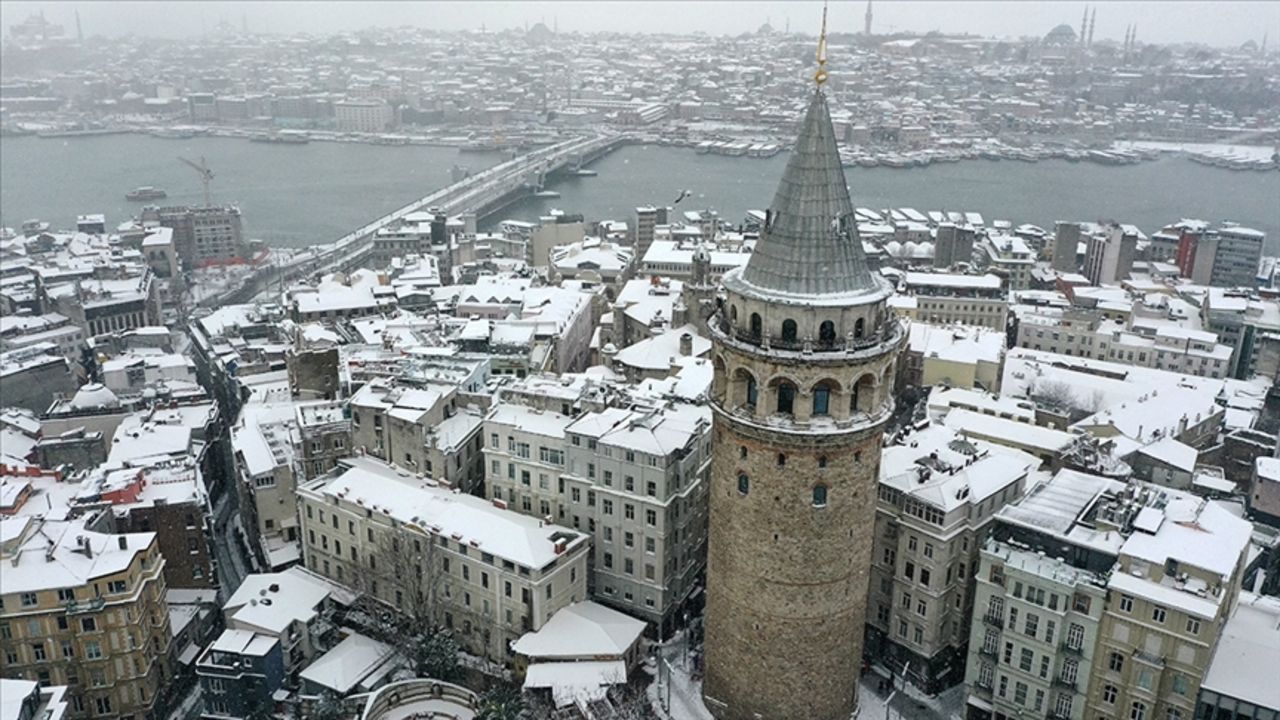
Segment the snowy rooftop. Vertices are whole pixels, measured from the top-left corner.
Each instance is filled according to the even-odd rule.
[[[659,335],[639,341],[620,350],[616,355],[617,362],[627,366],[645,370],[670,370],[673,358],[681,357],[680,346],[681,339],[684,334],[690,334],[692,341],[692,355],[696,357],[704,355],[710,351],[711,341],[701,336],[695,325],[685,325],[678,328],[673,328]]]
[[[72,521],[54,521],[28,517],[0,518],[0,536],[7,542],[20,536],[24,538],[13,559],[5,557],[3,575],[5,594],[81,586],[95,579],[122,572],[127,569],[137,556],[153,544],[155,533],[150,532],[110,535],[91,531],[85,528],[83,519]],[[51,548],[51,559],[45,559]],[[86,546],[91,552],[83,552]]]
[[[1275,682],[1275,671],[1280,665],[1280,599],[1241,591],[1236,608],[1219,635],[1218,644],[1203,680],[1202,688],[1264,708],[1280,708],[1280,683]]]
[[[1002,443],[1007,440],[1022,446],[1029,447],[1048,452],[1059,452],[1075,440],[1074,434],[1050,428],[984,414],[960,408],[953,408],[946,416],[943,421],[946,426],[955,430],[962,436],[970,435],[996,443]]]
[[[553,438],[563,439],[566,429],[575,421],[572,417],[525,406],[506,403],[496,403],[486,418],[488,422],[511,426],[522,432]]]
[[[981,441],[967,440],[950,428],[940,425],[931,425],[904,438],[902,443],[886,446],[882,455],[880,482],[947,512],[968,503],[978,503],[1023,478],[1040,464],[1039,459],[1020,451]]]
[[[534,660],[609,659],[621,657],[640,639],[645,627],[644,622],[592,601],[584,601],[569,605],[559,610],[537,631],[524,634],[513,645],[513,651]]]
[[[332,690],[341,695],[346,695],[359,683],[386,663],[394,658],[394,648],[364,635],[352,632],[333,648],[318,658],[299,674],[301,679]]]
[[[266,633],[281,634],[294,622],[308,623],[316,614],[317,608],[330,597],[349,602],[350,598],[347,592],[324,579],[301,568],[296,567],[279,573],[260,573],[247,575],[240,586],[223,607],[224,616],[232,627],[250,627]]]
[[[336,496],[390,516],[402,522],[448,537],[456,535],[483,551],[535,570],[543,567],[563,554],[556,551],[558,539],[566,539],[569,549],[587,543],[588,537],[574,530],[499,508],[486,500],[440,487],[432,481],[420,479],[367,457],[345,459],[339,470],[310,482],[304,487],[327,496]]]
[[[1005,333],[980,327],[962,325],[942,326],[913,321],[910,326],[910,350],[923,354],[926,359],[939,359],[953,362],[969,364],[982,361],[998,364],[1004,353],[1006,338]]]

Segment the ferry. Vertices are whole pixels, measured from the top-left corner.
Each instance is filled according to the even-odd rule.
[[[536,192],[532,195],[536,198],[545,198],[549,199],[562,197],[559,192],[552,190],[541,190]]]
[[[166,198],[167,194],[165,190],[149,186],[142,186],[126,193],[125,198],[129,201],[146,201]]]
[[[196,133],[191,130],[176,128],[157,128],[152,130],[148,134],[152,137],[167,139],[190,139],[195,137]]]
[[[302,133],[271,132],[256,134],[249,138],[251,142],[282,144],[304,144],[308,143],[310,139],[307,135]]]

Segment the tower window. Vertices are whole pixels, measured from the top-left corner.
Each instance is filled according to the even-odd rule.
[[[739,473],[737,480],[738,482],[738,490],[741,495],[747,495],[749,491],[749,476],[745,473]]]
[[[863,318],[860,318],[856,320],[854,328],[854,335],[855,339],[860,339],[864,336],[865,322]]]
[[[825,507],[827,504],[827,496],[828,490],[826,486],[820,484],[813,487],[812,494],[812,503],[814,507]]]
[[[778,384],[777,395],[777,412],[781,414],[792,414],[794,411],[794,401],[796,389],[794,385],[789,382],[784,381]]]
[[[818,457],[818,468],[827,468],[827,457],[824,455]]]
[[[786,465],[787,458],[784,453],[778,453],[777,458],[777,466],[782,467]]]
[[[740,458],[745,460],[748,456],[748,450],[746,446],[740,446]]]
[[[829,348],[835,344],[835,327],[833,322],[828,320],[821,323],[819,330],[819,342],[822,347]]]
[[[830,388],[825,385],[820,385],[814,388],[812,414],[816,416],[824,416],[829,414],[830,396]]]
[[[762,321],[760,315],[757,313],[752,313],[750,320],[750,333],[753,338],[758,339],[762,336]]]
[[[791,319],[786,319],[782,324],[782,341],[785,342],[792,343],[796,342],[797,334],[797,323]]]
[[[752,377],[748,376],[746,390],[746,404],[752,408],[756,408],[758,397],[758,388],[755,379]]]

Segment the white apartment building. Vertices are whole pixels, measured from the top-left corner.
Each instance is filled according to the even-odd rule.
[[[557,610],[587,598],[587,561],[591,539],[583,533],[507,510],[501,503],[480,499],[367,457],[345,459],[337,470],[298,487],[305,567],[403,613],[426,614],[453,631],[464,650],[500,664],[512,661],[511,643],[525,633],[539,629]]]
[[[1008,307],[1006,295],[1000,278],[993,274],[977,275],[908,272],[903,274],[898,294],[890,298],[890,304],[898,314],[914,321],[922,321],[940,325],[956,323],[987,327],[1001,331],[1005,329]]]
[[[682,606],[696,586],[705,565],[707,472],[709,467],[710,411],[704,406],[678,402],[630,409],[606,408],[574,417],[503,403],[493,407],[485,423],[487,480],[490,496],[516,509],[583,530],[595,536],[590,587],[594,599],[651,622],[664,637],[675,627]]]
[[[883,450],[876,518],[875,542],[867,602],[867,653],[899,672],[906,668],[908,678],[927,692],[936,692],[960,681],[972,610],[971,587],[989,522],[1004,505],[1019,498],[1040,461],[1029,454],[979,441],[970,441],[945,426],[935,425],[909,435]]]
[[[333,103],[334,115],[338,131],[376,133],[384,132],[391,127],[395,119],[395,110],[385,101],[378,99],[347,99]]]

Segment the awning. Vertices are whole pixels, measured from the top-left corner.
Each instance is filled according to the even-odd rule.
[[[179,656],[180,663],[184,665],[189,665],[195,660],[199,653],[200,649],[193,643],[188,643]]]

